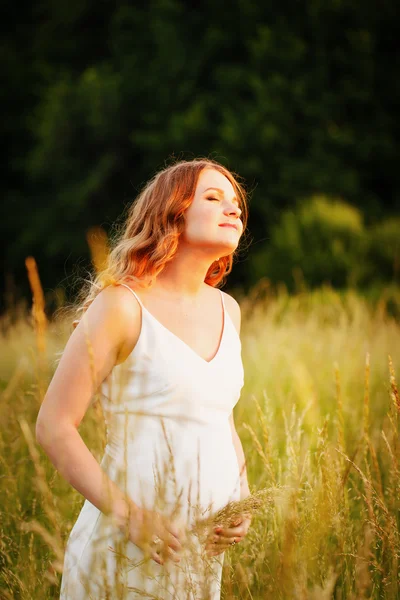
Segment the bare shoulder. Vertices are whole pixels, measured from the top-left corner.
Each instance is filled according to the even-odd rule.
[[[240,306],[236,299],[232,296],[226,293],[227,292],[222,292],[224,296],[225,305],[238,332],[240,334],[241,320],[241,311]]]
[[[139,304],[132,293],[126,287],[119,285],[110,285],[103,289],[96,297],[87,310],[87,316],[89,329],[99,326],[107,331],[109,336],[113,341],[118,350],[117,364],[124,361],[135,346],[140,333],[141,325],[141,317]]]
[[[93,302],[93,306],[97,306],[97,311],[113,320],[116,325],[121,321],[124,326],[126,320],[130,320],[131,317],[140,315],[140,308],[138,303],[133,294],[125,287],[121,285],[110,285],[105,288],[98,294]]]

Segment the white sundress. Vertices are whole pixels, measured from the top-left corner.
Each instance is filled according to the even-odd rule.
[[[220,290],[223,315],[223,330],[218,351],[208,362],[157,320],[145,307],[136,293],[128,285],[122,284],[129,290],[140,304],[142,318],[141,331],[135,347],[123,363],[115,366],[101,387],[101,403],[107,427],[107,443],[100,465],[110,479],[126,491],[136,504],[180,520],[189,531],[198,518],[212,515],[231,501],[240,499],[240,473],[228,418],[239,398],[244,381],[240,338],[225,306],[223,294]],[[207,559],[198,537],[189,533],[190,543],[179,564],[169,560],[161,566],[151,559],[144,561],[144,552],[129,540],[120,546],[123,536],[108,517],[86,499],[67,540],[61,586],[60,600],[115,600],[140,598],[178,600],[220,600],[223,554]]]

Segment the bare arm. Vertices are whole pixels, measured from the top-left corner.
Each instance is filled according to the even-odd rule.
[[[241,499],[242,499],[250,495],[250,492],[248,483],[246,463],[242,444],[235,427],[233,412],[232,412],[229,418],[232,434],[232,438],[238,461],[240,475]],[[240,336],[241,318],[240,306],[234,298],[227,294],[225,294],[226,303],[231,317]]]
[[[106,514],[114,514],[118,525],[122,526],[129,512],[133,512],[138,508],[108,477],[85,444],[78,432],[78,427],[88,408],[91,400],[98,387],[118,362],[122,362],[136,343],[140,328],[140,310],[138,304],[128,299],[129,292],[122,287],[109,287],[101,292],[87,310],[81,321],[69,338],[58,366],[50,384],[38,414],[36,425],[36,438],[56,468],[67,481],[97,508]]]

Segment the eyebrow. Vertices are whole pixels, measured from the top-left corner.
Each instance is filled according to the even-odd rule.
[[[224,195],[224,191],[220,188],[216,187],[210,187],[205,190],[204,189],[204,193],[209,190],[212,189],[217,191],[222,195]],[[239,202],[236,196],[234,196],[232,200],[238,204],[239,207]]]

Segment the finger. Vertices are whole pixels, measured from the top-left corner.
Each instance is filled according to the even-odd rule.
[[[209,557],[213,557],[223,555],[225,551],[226,550],[222,550],[218,552],[213,552],[209,554]]]
[[[165,562],[165,561],[170,559],[177,563],[181,562],[181,556],[168,546],[164,545],[164,546],[155,550],[150,553],[151,558],[156,562],[162,566]]]
[[[225,537],[231,537],[229,538],[238,537],[242,537],[246,534],[246,530],[245,526],[241,525],[240,526],[231,528],[224,528],[220,531],[219,535]]]
[[[233,542],[239,543],[242,539],[245,536],[241,536],[237,535],[231,537],[219,535],[221,536],[215,536],[212,540],[211,538],[210,542],[217,545],[229,545]]]
[[[153,551],[150,554],[151,558],[158,564],[162,565],[164,564],[164,560],[157,552]]]
[[[185,540],[186,538],[185,529],[183,525],[179,524],[177,524],[169,523],[166,527],[166,528],[170,534],[171,534],[181,542]]]
[[[210,556],[218,554],[224,551],[224,549],[220,547],[211,546],[207,546],[205,550],[207,555]]]
[[[248,513],[243,513],[231,521],[229,525],[229,528],[233,528],[241,525],[244,526],[249,526],[249,525],[251,521],[251,515],[247,514]]]
[[[223,547],[210,549],[207,553],[208,556],[210,557],[219,555],[225,552],[229,547],[229,546],[227,547]]]
[[[174,536],[170,534],[166,534],[166,542],[169,547],[178,552],[182,550],[183,548],[181,542]]]
[[[169,556],[173,561],[177,563],[181,562],[182,557],[174,550],[171,549],[173,548],[168,548],[168,552]]]

